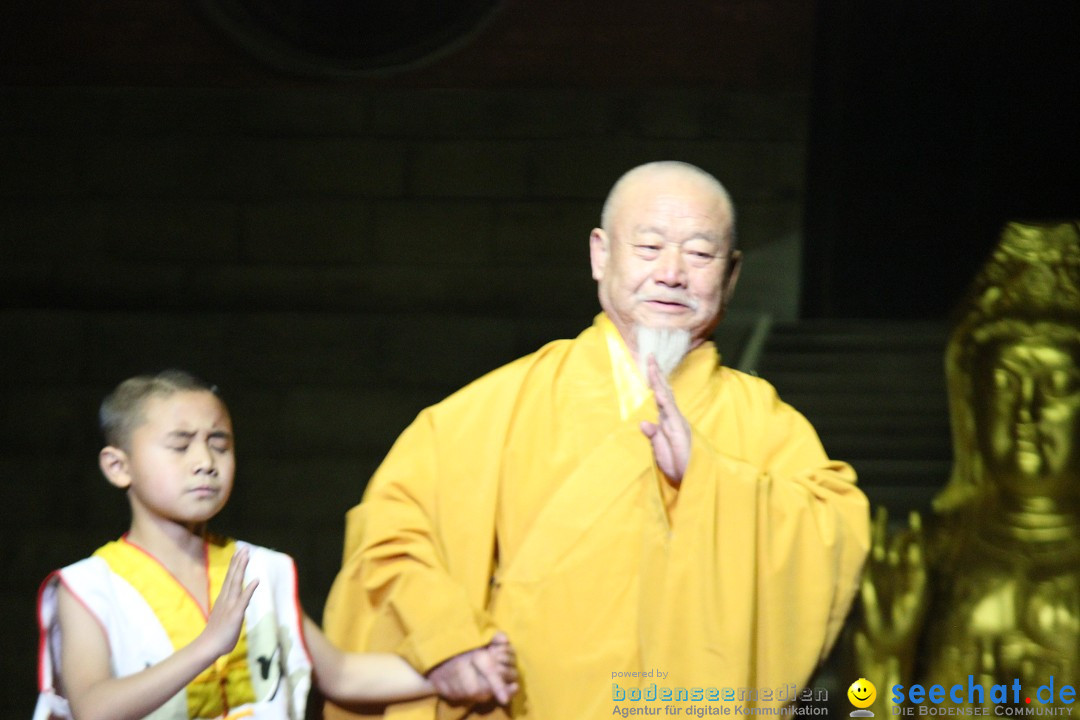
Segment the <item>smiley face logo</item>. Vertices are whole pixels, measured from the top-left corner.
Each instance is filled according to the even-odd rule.
[[[849,686],[847,693],[849,700],[855,708],[866,708],[873,704],[876,698],[876,688],[871,682],[864,678],[860,678]]]

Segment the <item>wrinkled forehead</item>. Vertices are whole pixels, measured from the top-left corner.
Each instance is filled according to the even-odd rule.
[[[733,210],[726,195],[705,179],[686,172],[672,171],[654,171],[630,179],[618,190],[612,205],[612,230],[625,232],[647,228],[657,229],[657,222],[676,223],[690,231],[722,239],[730,235]]]

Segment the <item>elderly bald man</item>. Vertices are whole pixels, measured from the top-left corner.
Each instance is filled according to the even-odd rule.
[[[493,372],[420,414],[400,437],[347,517],[345,560],[325,608],[326,633],[349,650],[398,652],[458,704],[452,710],[434,699],[384,708],[387,717],[507,717],[552,720],[608,716],[627,697],[679,700],[693,688],[758,688],[757,705],[782,704],[795,694],[773,691],[803,686],[833,643],[849,607],[869,541],[867,502],[849,465],[828,459],[812,426],[764,380],[724,367],[710,338],[736,286],[742,258],[736,246],[733,203],[720,183],[702,169],[676,161],[636,166],[616,182],[589,237],[591,265],[602,311],[576,339],[556,341]],[[511,700],[486,648],[497,629],[505,631],[517,652],[522,688]],[[327,718],[362,717],[361,710],[326,707]]]

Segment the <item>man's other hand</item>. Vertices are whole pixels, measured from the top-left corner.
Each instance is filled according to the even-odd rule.
[[[450,658],[429,671],[427,676],[440,696],[453,704],[477,704],[494,700],[503,705],[508,703],[518,688],[516,681],[517,674],[512,662],[513,656],[504,633],[498,633],[489,645],[473,649]]]

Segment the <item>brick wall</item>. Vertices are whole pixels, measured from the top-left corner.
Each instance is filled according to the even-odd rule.
[[[4,703],[13,717],[28,716],[35,688],[34,590],[48,571],[84,556],[126,528],[127,502],[99,476],[94,415],[102,395],[127,375],[172,366],[188,368],[223,386],[238,431],[238,486],[217,528],[289,552],[299,560],[303,605],[316,619],[339,563],[344,511],[357,502],[373,469],[415,412],[491,368],[584,327],[598,308],[587,262],[587,238],[611,182],[641,160],[677,158],[701,164],[728,184],[740,208],[740,236],[749,257],[722,347],[736,348],[744,323],[763,311],[790,318],[797,310],[806,127],[807,9],[802,3],[688,3],[660,19],[652,3],[598,4],[558,10],[528,0],[509,1],[488,26],[455,53],[392,77],[335,82],[297,81],[261,66],[196,19],[185,3],[71,0],[0,12],[0,252],[0,472],[0,500],[10,517],[0,530],[0,596],[5,612]]]
[[[239,434],[240,480],[221,529],[289,551],[299,559],[306,609],[316,617],[339,561],[343,511],[356,502],[372,469],[416,411],[472,378],[555,337],[572,335],[588,323],[597,306],[587,264],[587,236],[608,186],[626,167],[651,158],[676,157],[698,162],[728,181],[741,206],[741,236],[751,260],[734,316],[764,308],[789,313],[798,284],[775,269],[792,263],[791,240],[799,235],[804,99],[796,95],[409,90],[385,92],[10,88],[1,92],[0,283],[4,408],[1,423],[4,506],[19,509],[4,531],[3,597],[15,642],[3,657],[20,707],[32,693],[34,588],[47,571],[84,555],[124,529],[125,500],[106,485],[96,469],[95,409],[104,391],[128,374],[175,365],[197,371],[224,386]],[[752,262],[773,253],[772,270]]]

